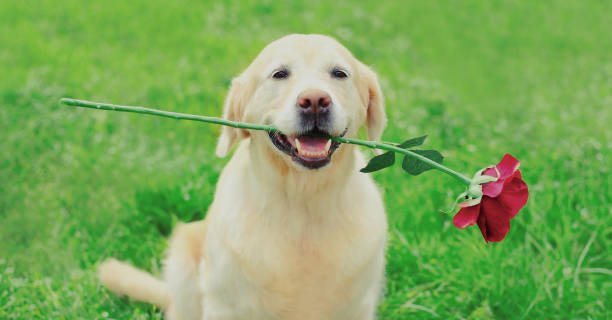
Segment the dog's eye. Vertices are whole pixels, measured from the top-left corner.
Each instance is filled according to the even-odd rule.
[[[289,77],[289,71],[285,69],[281,69],[283,70],[276,71],[273,75],[272,77],[275,79],[285,79]]]
[[[348,77],[347,73],[342,70],[338,69],[339,68],[334,68],[331,72],[332,77],[340,79],[346,78]]]

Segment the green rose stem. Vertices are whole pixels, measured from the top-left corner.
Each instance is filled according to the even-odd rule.
[[[230,121],[221,118],[171,112],[142,107],[117,105],[67,98],[63,98],[59,101],[66,105],[78,107],[116,111],[138,113],[171,118],[178,120],[191,120],[217,124],[244,129],[261,130],[271,132],[280,132],[276,127],[268,125],[262,125]],[[472,180],[464,175],[442,165],[432,160],[417,153],[388,144],[384,143],[332,136],[330,139],[336,142],[358,145],[376,149],[391,151],[415,158],[457,179],[468,186],[472,184]]]

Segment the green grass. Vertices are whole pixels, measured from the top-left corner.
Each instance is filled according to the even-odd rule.
[[[168,232],[176,221],[201,218],[211,201],[217,175],[227,160],[214,158],[213,149],[220,127],[144,116],[59,107],[57,100],[63,96],[163,108],[179,112],[218,115],[231,78],[241,72],[265,44],[289,32],[322,33],[334,36],[380,73],[390,119],[384,140],[393,141],[428,133],[429,145],[444,152],[448,166],[468,174],[498,161],[506,151],[521,159],[523,175],[530,187],[530,201],[514,220],[506,241],[486,245],[476,227],[461,231],[452,226],[451,217],[440,213],[463,188],[449,177],[432,171],[415,178],[401,173],[399,168],[373,175],[383,190],[390,223],[386,298],[380,307],[380,319],[438,318],[443,319],[612,319],[612,72],[612,34],[609,29],[612,4],[608,1],[379,1],[359,5],[343,0],[293,3],[241,1],[211,3],[180,1],[8,1],[0,3],[0,319],[161,319],[161,313],[153,307],[113,296],[95,281],[95,268],[106,257],[125,259],[158,275]]]

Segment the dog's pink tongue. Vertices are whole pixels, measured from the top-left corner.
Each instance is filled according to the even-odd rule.
[[[311,158],[318,158],[327,156],[329,150],[331,145],[331,141],[329,138],[318,136],[301,136],[297,137],[292,137],[288,139],[291,144],[297,149],[300,156]]]

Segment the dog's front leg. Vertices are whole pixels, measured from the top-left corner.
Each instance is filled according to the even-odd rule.
[[[362,320],[372,320],[376,319],[377,307],[383,297],[384,273],[385,262],[384,264],[384,250],[379,250],[380,254],[374,259],[372,267],[364,274],[364,278],[368,278],[370,279],[368,291],[355,309],[356,312],[349,319]]]

